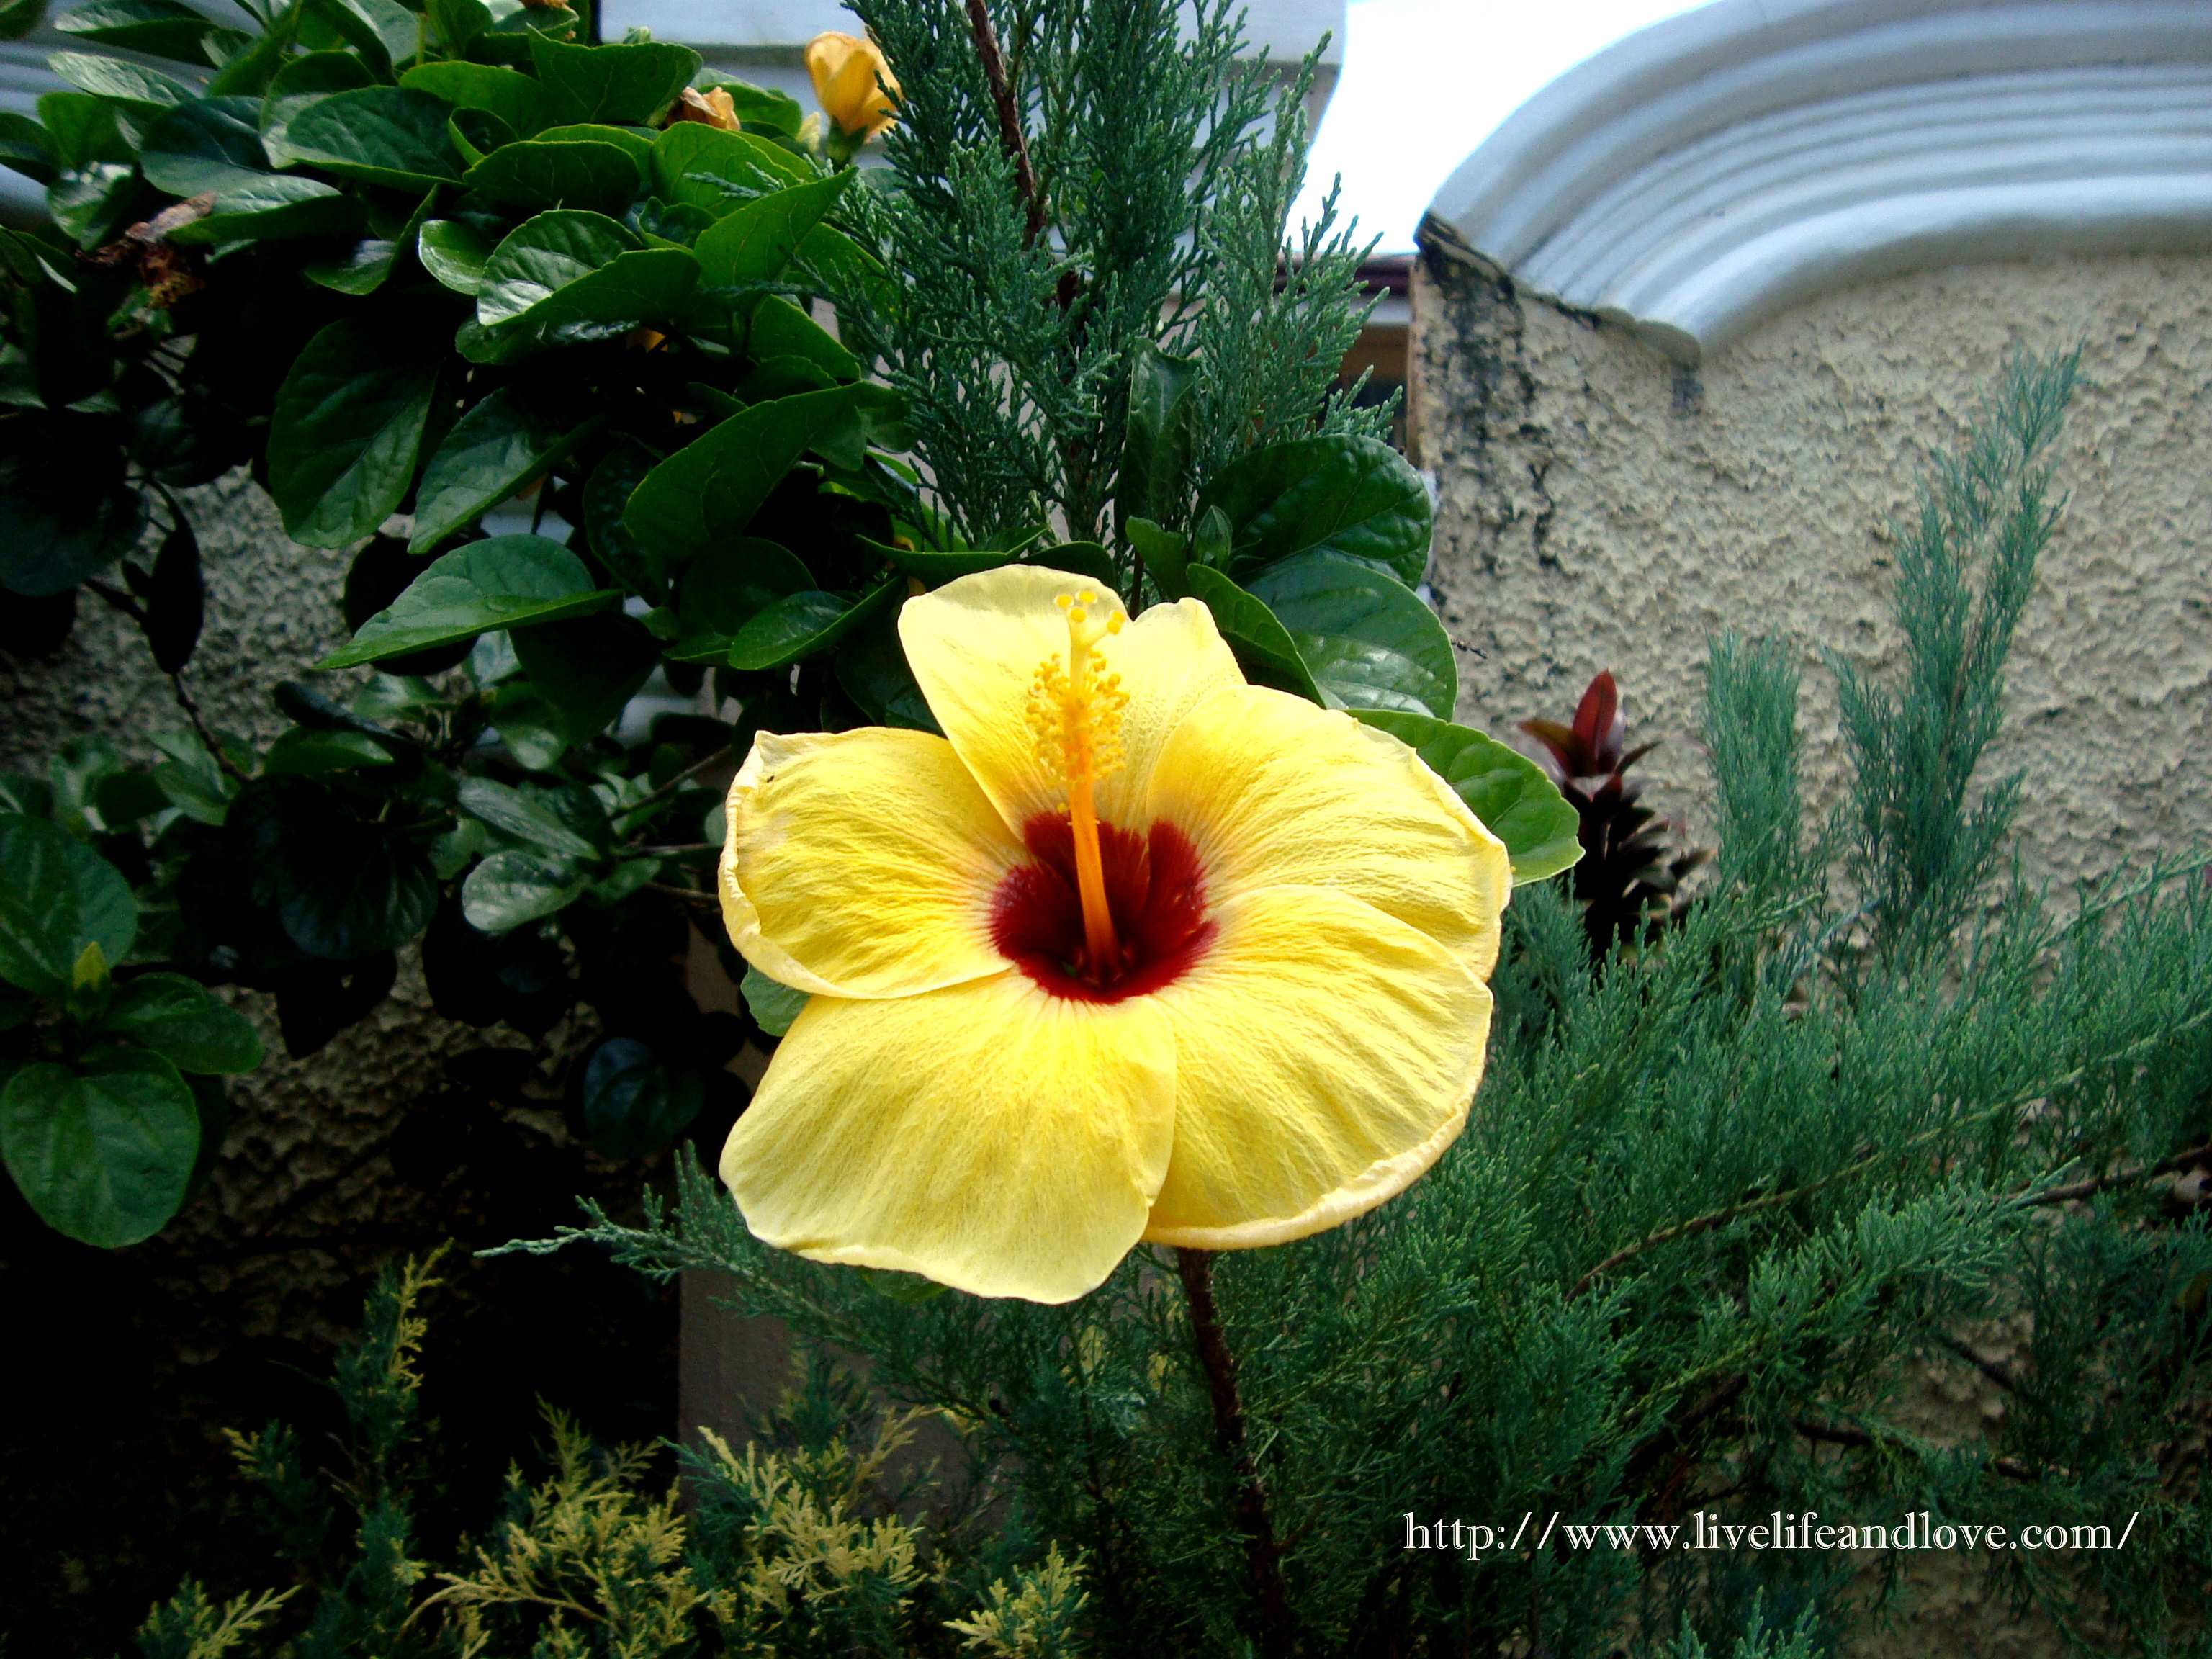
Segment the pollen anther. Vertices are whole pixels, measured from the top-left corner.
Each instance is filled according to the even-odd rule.
[[[1085,932],[1086,972],[1094,978],[1119,972],[1119,951],[1103,884],[1093,787],[1097,780],[1119,769],[1124,760],[1118,734],[1128,699],[1119,674],[1105,669],[1097,647],[1103,638],[1117,634],[1127,618],[1117,605],[1098,616],[1099,595],[1087,589],[1058,596],[1055,602],[1066,618],[1070,639],[1065,665],[1057,653],[1040,663],[1030,684],[1024,713],[1040,758],[1063,782],[1067,799]]]

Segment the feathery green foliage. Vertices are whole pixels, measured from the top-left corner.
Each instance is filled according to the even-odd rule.
[[[1676,929],[1593,981],[1580,919],[1552,885],[1515,893],[1486,1079],[1465,1136],[1413,1188],[1353,1223],[1285,1247],[1222,1255],[1213,1269],[1303,1652],[1813,1655],[1857,1618],[1851,1557],[1832,1551],[1692,1549],[1692,1528],[1814,1511],[1831,1522],[2106,1526],[2113,1547],[1981,1553],[1994,1589],[2038,1607],[2087,1650],[2166,1653],[2212,1553],[2197,1504],[2212,1245],[2200,1213],[2166,1201],[2160,1175],[2212,1127],[2212,895],[2187,860],[2118,872],[2062,904],[2014,883],[1970,933],[1936,928],[1980,903],[1996,860],[1968,809],[1964,723],[1900,715],[1903,747],[1859,746],[1862,799],[1884,799],[1916,766],[1961,769],[1944,821],[1877,829],[1893,869],[1923,948],[1856,953],[1797,787],[1796,669],[1780,645],[1719,641],[1708,666],[1706,737],[1721,775],[1723,849],[1713,879]],[[771,1251],[751,1238],[723,1190],[696,1167],[683,1175],[673,1208],[633,1229],[597,1218],[581,1234],[656,1274],[705,1267],[732,1276],[740,1307],[859,1352],[890,1398],[954,1414],[980,1467],[1013,1484],[1042,1530],[1091,1561],[1089,1638],[1103,1655],[1232,1652],[1260,1630],[1237,1507],[1171,1259],[1139,1249],[1100,1291],[1069,1306],[880,1296],[866,1276]],[[2071,360],[2015,364],[1989,423],[1937,474],[1946,527],[1975,524],[1973,501],[2011,501],[2001,599],[1985,627],[1906,627],[1909,682],[1994,711],[2008,634],[2051,520],[2041,495]],[[2007,1411],[1982,1442],[1935,1443],[1898,1414],[1904,1368],[1931,1362],[2007,1377]],[[2025,1313],[2035,1335],[2008,1372],[1975,1347],[1982,1319]],[[1900,576],[1900,610],[1926,611],[1933,552]]]

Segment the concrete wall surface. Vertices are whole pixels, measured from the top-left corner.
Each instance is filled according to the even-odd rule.
[[[1564,718],[1590,676],[1609,667],[1621,682],[1633,740],[1668,740],[1647,763],[1656,805],[1711,841],[1712,787],[1697,732],[1705,641],[1723,630],[1784,637],[1803,664],[1808,795],[1825,811],[1846,781],[1832,677],[1819,657],[1824,647],[1880,676],[1901,669],[1901,644],[1887,611],[1893,523],[1910,513],[1929,453],[1956,442],[2014,347],[2043,352],[2081,343],[2082,376],[2060,452],[2058,483],[2071,498],[2044,562],[2011,658],[2006,726],[1977,780],[2027,771],[2019,827],[2030,874],[2063,883],[2107,871],[2119,856],[2185,847],[2212,836],[2212,772],[2202,757],[2212,718],[2212,596],[2206,557],[2212,543],[2212,259],[2200,255],[2105,257],[1955,266],[1832,292],[1774,318],[1692,369],[1668,361],[1620,328],[1531,297],[1432,221],[1417,278],[1413,372],[1420,464],[1434,471],[1439,520],[1431,584],[1460,656],[1460,718],[1532,749],[1512,727],[1531,714]]]

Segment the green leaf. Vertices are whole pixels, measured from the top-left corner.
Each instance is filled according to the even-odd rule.
[[[360,53],[381,76],[388,76],[393,66],[415,54],[420,27],[413,13],[393,0],[302,0],[304,3]]]
[[[1432,531],[1432,511],[1419,475],[1390,446],[1370,438],[1321,436],[1272,444],[1246,453],[1207,482],[1198,500],[1197,511],[1217,506],[1228,516],[1234,535],[1234,574],[1243,578],[1279,560],[1310,552],[1327,552],[1371,562],[1411,587],[1424,579]]]
[[[39,120],[46,132],[58,165],[66,170],[80,170],[100,161],[130,164],[136,159],[136,143],[124,136],[117,123],[117,107],[103,99],[73,91],[42,94],[37,103]]]
[[[619,590],[594,588],[582,562],[570,550],[545,537],[517,533],[469,544],[434,561],[389,609],[369,619],[348,646],[315,665],[324,671],[351,666],[470,637],[479,633],[585,614],[620,600]]]
[[[296,727],[281,735],[270,746],[262,763],[263,775],[312,775],[393,764],[393,757],[384,746],[363,733],[343,731],[323,731]]]
[[[388,331],[360,320],[341,320],[320,330],[295,360],[276,396],[268,444],[269,487],[293,538],[312,546],[340,547],[373,532],[399,504],[411,479],[438,374],[438,358],[416,355]]]
[[[68,591],[135,546],[146,520],[144,500],[125,479],[123,454],[112,441],[104,444],[87,430],[96,423],[85,416],[39,416],[40,429],[0,454],[0,583],[14,594],[39,598]]]
[[[362,817],[345,807],[345,799],[316,779],[283,775],[252,779],[232,803],[224,830],[232,857],[247,875],[250,892],[256,902],[273,908],[287,937],[306,954],[343,963],[394,949],[420,933],[435,905],[438,892],[424,850],[404,820],[392,824]]]
[[[1189,552],[1188,538],[1178,533],[1167,531],[1147,518],[1130,517],[1124,525],[1124,532],[1142,562],[1146,571],[1166,599],[1173,600],[1187,596],[1190,591],[1188,578]]]
[[[836,653],[835,671],[840,685],[870,719],[888,726],[942,733],[906,658],[896,629],[896,614],[894,610],[855,633]]]
[[[473,297],[479,292],[484,267],[493,251],[493,245],[471,226],[459,221],[431,220],[422,225],[417,236],[417,255],[428,275],[449,289]]]
[[[140,165],[146,179],[157,188],[180,198],[253,185],[269,174],[269,161],[262,144],[258,124],[260,100],[246,97],[200,98],[167,112],[148,129],[141,143]]]
[[[88,251],[106,245],[118,237],[128,225],[150,211],[157,199],[146,188],[134,168],[126,164],[101,162],[58,179],[46,191],[46,208],[58,228]]]
[[[349,52],[322,51],[285,60],[270,76],[263,100],[259,122],[264,148],[273,165],[284,166],[296,159],[284,143],[289,119],[330,94],[378,85],[376,78],[359,57]]]
[[[198,1149],[198,1116],[191,1093],[171,1062],[147,1049],[118,1048],[87,1059],[81,1073],[57,1064],[30,1065],[15,1073],[0,1097],[0,1150],[22,1194],[46,1223],[64,1235],[98,1248],[119,1249],[149,1237],[165,1224],[181,1204]]]
[[[222,244],[348,234],[359,229],[362,216],[359,204],[331,185],[306,176],[265,174],[218,191],[209,216],[176,228],[168,239],[180,245]]]
[[[174,973],[145,974],[117,988],[103,1024],[106,1031],[124,1035],[163,1055],[181,1072],[234,1075],[256,1069],[263,1060],[263,1044],[251,1023],[193,981]]]
[[[532,39],[531,53],[538,79],[554,100],[561,120],[651,126],[677,97],[702,62],[698,53],[687,47],[656,42],[592,46],[561,43],[538,34]]]
[[[137,929],[136,902],[122,876],[94,851],[51,822],[18,813],[0,814],[0,978],[36,994],[55,996],[66,992],[76,963],[88,945],[96,945],[109,963],[125,961]]]
[[[717,540],[740,535],[776,484],[805,453],[860,428],[857,387],[839,387],[755,404],[726,419],[653,469],[633,493],[623,520],[636,538],[669,567],[707,552]]]
[[[649,177],[657,135],[647,129],[599,123],[580,123],[553,125],[534,135],[540,141],[550,143],[594,143],[622,148],[638,169],[641,183]]]
[[[51,137],[39,122],[21,114],[0,112],[0,164],[45,185],[54,182],[58,174],[58,157]]]
[[[489,9],[479,0],[428,0],[425,9],[436,30],[439,41],[447,51],[459,51],[491,27],[492,18]]]
[[[797,100],[784,93],[765,88],[717,69],[708,67],[694,73],[690,85],[702,92],[719,88],[729,93],[733,108],[745,131],[773,131],[790,137],[797,136],[804,123],[805,112]]]
[[[775,981],[748,964],[740,986],[749,1012],[760,1029],[770,1036],[785,1036],[808,1000],[808,994]]]
[[[468,922],[480,932],[498,933],[561,910],[580,896],[588,884],[587,878],[527,854],[511,850],[494,853],[470,872],[462,886],[462,911]]]
[[[1193,563],[1185,572],[1190,594],[1206,604],[1248,680],[1328,705],[1287,630],[1267,606],[1217,570]]]
[[[701,234],[694,248],[701,263],[702,282],[711,287],[724,289],[772,281],[782,274],[798,248],[842,195],[856,173],[849,169],[820,179],[781,190],[739,205]]]
[[[583,1115],[587,1135],[600,1155],[618,1161],[639,1158],[660,1148],[690,1124],[704,1102],[704,1085],[696,1070],[672,1071],[647,1045],[630,1037],[614,1037],[599,1045],[586,1062],[582,1092]]]
[[[563,859],[592,860],[603,851],[598,839],[578,830],[556,806],[556,793],[536,789],[526,792],[488,778],[471,776],[462,781],[456,798],[459,807],[504,833]]]
[[[504,144],[470,168],[462,179],[465,185],[510,212],[526,214],[564,206],[620,216],[640,191],[641,172],[626,151],[612,144],[588,142],[555,142],[541,139]]]
[[[486,263],[478,286],[476,349],[465,337],[461,349],[475,361],[502,362],[544,344],[614,337],[641,324],[667,319],[680,307],[697,279],[697,261],[684,249],[639,249],[636,238],[614,220],[586,210],[560,210],[538,215],[505,237]]]
[[[5,0],[0,6],[0,40],[11,40],[21,39],[37,28],[46,17],[46,0]]]
[[[532,685],[556,717],[556,730],[573,746],[582,746],[618,718],[660,660],[658,643],[635,618],[611,612],[514,629],[512,641]]]
[[[515,70],[475,63],[455,61],[418,64],[401,76],[401,87],[430,94],[457,108],[483,109],[499,117],[522,138],[532,137],[554,120],[555,100],[537,80]]]
[[[822,591],[802,592],[778,600],[746,623],[732,640],[726,660],[731,667],[755,672],[785,666],[831,647],[893,608],[906,590],[903,582],[887,580],[856,600]]]
[[[443,183],[459,182],[463,172],[447,126],[452,108],[442,100],[410,87],[374,86],[330,94],[301,110],[286,123],[282,143],[289,158],[306,161],[344,178],[419,192]]]
[[[1267,568],[1249,583],[1249,592],[1269,607],[1296,643],[1301,659],[1331,706],[1359,708],[1395,708],[1449,719],[1456,696],[1456,668],[1450,641],[1437,617],[1410,590],[1375,567],[1327,553],[1305,553]]]
[[[425,468],[418,489],[411,552],[423,554],[502,501],[511,497],[569,453],[605,418],[599,416],[564,431],[529,402],[519,388],[503,387],[470,409],[457,422]]]
[[[218,27],[191,8],[172,0],[95,0],[95,3],[79,7],[55,19],[52,26],[58,31],[95,44],[114,46],[207,67],[202,41]]]
[[[780,544],[760,538],[738,537],[719,544],[690,564],[682,575],[677,607],[678,637],[667,653],[674,661],[724,663],[733,638],[752,618],[781,599],[811,590],[814,580],[804,564]]]
[[[857,359],[799,307],[779,295],[764,299],[753,312],[747,344],[751,356],[763,360],[787,357],[802,359],[826,373],[832,380],[842,383],[857,380],[862,373]]]
[[[880,544],[865,537],[858,538],[868,550],[896,565],[900,569],[933,587],[965,575],[1000,568],[1015,561],[1013,553],[994,550],[913,550]]]
[[[1188,489],[1197,368],[1195,359],[1171,357],[1147,342],[1138,346],[1130,380],[1125,439],[1115,489],[1116,522],[1125,528],[1133,516],[1158,521],[1179,513]]]
[[[1479,732],[1426,716],[1398,711],[1361,708],[1352,711],[1359,720],[1403,740],[1457,793],[1479,819],[1507,846],[1516,884],[1541,880],[1571,867],[1583,856],[1577,836],[1578,814],[1536,763]]]
[[[349,295],[364,295],[379,290],[412,246],[422,224],[435,204],[439,191],[434,187],[425,193],[394,236],[371,236],[359,240],[349,252],[336,258],[310,261],[302,265],[302,274],[319,285]],[[376,214],[373,206],[370,214],[372,228],[376,228]]]
[[[731,133],[697,122],[681,122],[666,128],[656,142],[653,166],[653,192],[666,203],[696,205],[718,218],[738,209],[750,194],[808,183],[818,176],[807,163],[765,139],[745,133]],[[722,188],[719,180],[740,187],[741,194]]]
[[[47,66],[64,81],[87,93],[125,106],[130,112],[154,120],[171,108],[191,102],[201,95],[198,88],[153,69],[112,57],[61,52],[48,58]]]
[[[665,571],[623,523],[623,516],[633,492],[657,464],[656,459],[633,439],[619,439],[596,466],[586,483],[583,497],[583,525],[592,552],[627,587],[656,605],[665,603],[668,592]]]

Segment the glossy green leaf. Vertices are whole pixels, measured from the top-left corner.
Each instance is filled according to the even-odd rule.
[[[388,750],[364,733],[344,731],[321,731],[296,727],[281,735],[270,746],[262,763],[263,775],[312,776],[342,771],[392,765],[393,757]]]
[[[563,206],[619,216],[641,187],[640,170],[629,155],[616,145],[592,142],[555,142],[542,139],[505,144],[467,170],[463,185],[512,213],[526,214]]]
[[[345,234],[359,230],[362,220],[360,204],[327,183],[300,175],[265,174],[218,191],[210,214],[172,230],[169,240],[181,245],[222,244]]]
[[[834,206],[856,174],[848,169],[825,179],[783,189],[736,207],[700,235],[694,249],[701,263],[702,283],[720,289],[772,281],[782,273],[799,246]]]
[[[658,605],[667,599],[667,574],[623,524],[623,516],[633,491],[657,464],[657,459],[634,440],[624,437],[611,447],[586,480],[583,499],[583,526],[592,553],[627,587]]]
[[[793,264],[815,276],[827,294],[842,304],[851,295],[880,313],[890,308],[894,299],[890,275],[877,258],[836,228],[824,223],[810,233],[797,252]]]
[[[933,587],[969,574],[994,568],[1013,562],[1012,553],[992,550],[911,550],[876,543],[863,537],[861,544],[907,573]]]
[[[645,1042],[620,1036],[601,1043],[586,1062],[581,1094],[585,1129],[593,1146],[603,1157],[619,1161],[641,1157],[660,1148],[690,1124],[703,1103],[705,1087],[694,1069],[671,1069]]]
[[[260,100],[245,97],[198,99],[167,112],[149,127],[141,143],[140,165],[146,179],[159,189],[180,198],[254,185],[269,173],[269,162],[262,144],[258,123]]]
[[[149,119],[156,119],[169,109],[191,102],[200,95],[198,88],[173,76],[127,60],[103,55],[58,52],[47,58],[47,66],[63,80],[85,92],[118,103]]]
[[[718,88],[726,92],[744,130],[750,131],[771,131],[795,137],[803,125],[805,112],[798,100],[787,94],[761,87],[720,70],[705,67],[693,75],[690,85],[702,92]]]
[[[1401,738],[1459,794],[1476,817],[1508,847],[1516,884],[1541,880],[1571,867],[1581,858],[1577,812],[1536,763],[1479,732],[1423,715],[1389,710],[1358,709],[1352,712],[1363,721]]]
[[[349,251],[333,258],[310,261],[302,265],[302,274],[319,285],[350,295],[365,295],[380,289],[413,247],[421,227],[434,207],[439,192],[435,188],[425,193],[395,234],[360,238]],[[377,214],[371,209],[371,228],[377,228]]]
[[[519,388],[509,386],[495,392],[464,414],[425,467],[419,486],[410,552],[424,554],[490,508],[514,495],[567,454],[605,417],[601,416],[567,428],[551,420]]]
[[[680,122],[667,127],[656,142],[653,164],[653,192],[665,202],[698,206],[718,218],[738,209],[751,194],[809,182],[817,176],[805,162],[767,140],[744,132],[732,133],[696,122]],[[738,187],[736,192],[722,187],[724,183]]]
[[[563,289],[598,273],[624,254],[640,248],[638,240],[620,223],[605,215],[580,210],[559,210],[538,215],[505,237],[487,262],[478,291],[477,322],[487,329],[520,319]]]
[[[1179,513],[1188,491],[1197,370],[1196,360],[1170,356],[1148,343],[1139,345],[1131,376],[1125,438],[1115,489],[1116,521],[1125,526],[1132,516],[1162,520]]]
[[[482,0],[428,0],[423,9],[435,30],[438,43],[449,52],[460,50],[490,27],[494,18]]]
[[[558,118],[565,122],[649,125],[672,103],[702,62],[699,54],[687,47],[651,41],[595,46],[564,44],[538,34],[532,39],[531,52],[538,78],[554,100]]]
[[[212,1074],[237,1074],[254,1070],[263,1061],[263,1045],[251,1022],[191,980],[173,973],[155,973],[137,977],[117,987],[102,1025],[106,1031],[124,1035],[163,1055],[181,1072]]]
[[[58,175],[58,161],[51,136],[39,122],[19,113],[0,112],[0,164],[42,185],[53,183]]]
[[[678,662],[726,663],[731,642],[749,621],[781,599],[812,590],[815,580],[805,565],[779,543],[758,538],[738,537],[717,544],[684,569],[676,610],[679,634],[667,654]]]
[[[545,791],[520,789],[488,778],[470,776],[461,781],[457,799],[459,807],[505,834],[528,842],[559,858],[585,860],[595,859],[603,850],[592,836],[580,832],[550,804],[551,796]]]
[[[1232,526],[1234,554],[1231,573],[1241,580],[1276,562],[1308,552],[1327,552],[1372,562],[1410,588],[1424,579],[1434,517],[1419,475],[1390,446],[1372,439],[1322,435],[1289,441],[1249,452],[1208,481],[1199,496],[1198,511],[1218,506]]]
[[[453,61],[417,64],[401,76],[401,86],[434,96],[455,107],[485,110],[499,117],[521,137],[530,138],[554,121],[555,100],[537,80],[515,70],[476,63]]]
[[[474,228],[459,221],[428,220],[421,227],[417,237],[417,254],[426,271],[442,285],[453,290],[473,297],[480,290],[483,270],[493,251],[493,244]]]
[[[288,59],[271,75],[263,95],[259,120],[264,145],[273,166],[287,166],[296,159],[285,143],[285,136],[290,118],[329,94],[377,85],[376,77],[356,53],[341,51],[321,51]]]
[[[125,137],[117,123],[117,106],[103,99],[78,92],[51,92],[40,95],[36,106],[40,123],[48,136],[58,166],[67,170],[79,170],[100,161],[130,163],[136,158],[135,143]]]
[[[637,620],[617,612],[606,612],[512,630],[512,641],[531,683],[556,717],[556,730],[572,745],[581,746],[616,720],[658,665],[660,655],[659,644]]]
[[[67,988],[75,964],[88,945],[96,945],[110,964],[126,959],[138,926],[135,899],[121,875],[88,846],[51,822],[19,813],[0,813],[0,978],[40,995],[58,995]]]
[[[740,535],[776,484],[805,453],[858,428],[857,387],[841,387],[755,404],[723,421],[655,468],[632,495],[623,521],[638,540],[671,567],[701,555],[720,539]]]
[[[418,192],[461,178],[462,169],[447,127],[451,107],[442,100],[412,88],[374,86],[331,94],[302,109],[285,125],[283,143],[289,155],[344,178]]]
[[[196,10],[174,0],[97,0],[55,18],[52,26],[58,31],[86,41],[182,61],[204,68],[208,65],[201,44],[218,26]]]
[[[506,237],[485,264],[477,290],[477,342],[464,339],[461,349],[477,361],[500,362],[547,343],[613,337],[641,324],[665,320],[681,306],[697,279],[697,261],[682,249],[640,249],[635,236],[610,217],[584,210],[560,210],[538,215]]]
[[[839,685],[871,720],[887,726],[943,733],[907,660],[896,629],[897,612],[895,608],[854,633],[838,650],[834,662]]]
[[[1395,708],[1449,719],[1457,694],[1456,667],[1449,640],[1437,618],[1408,588],[1375,567],[1327,553],[1305,553],[1269,566],[1250,581],[1248,591],[1268,606],[1296,643],[1302,660],[1332,706],[1358,708]]]
[[[380,76],[388,76],[393,66],[415,54],[421,27],[413,12],[392,0],[301,0],[365,58]]]
[[[1206,605],[1223,638],[1231,647],[1248,680],[1327,704],[1292,638],[1268,607],[1218,570],[1193,563],[1184,572],[1190,595]]]
[[[501,933],[558,911],[581,896],[588,880],[556,864],[520,851],[495,852],[470,872],[462,886],[462,912],[471,925],[483,933]]]
[[[132,167],[128,165],[100,161],[78,173],[65,174],[47,188],[46,209],[58,228],[88,251],[112,243],[132,222],[154,211],[160,199],[148,190]]]
[[[802,592],[778,600],[746,623],[732,640],[726,660],[730,667],[755,672],[785,666],[836,645],[878,617],[891,611],[906,589],[903,582],[887,580],[858,599],[818,591]]]
[[[772,980],[749,964],[740,986],[748,1009],[757,1024],[768,1035],[778,1037],[786,1035],[807,1001],[808,994]]]
[[[797,306],[778,295],[763,300],[752,314],[747,345],[751,356],[764,361],[785,356],[802,359],[826,373],[832,380],[842,383],[859,380],[861,371],[858,361],[832,336]]]
[[[534,136],[542,142],[568,143],[586,142],[609,144],[623,149],[631,159],[639,171],[641,182],[649,177],[657,135],[648,129],[599,123],[579,123],[552,125]]]
[[[61,1233],[100,1249],[118,1249],[149,1237],[173,1215],[183,1199],[198,1149],[198,1116],[191,1092],[171,1062],[148,1049],[118,1046],[87,1058],[80,1071],[47,1062],[17,1070],[0,1097],[0,1150],[20,1190],[43,1221]]]
[[[1151,578],[1165,599],[1172,600],[1186,597],[1190,591],[1188,578],[1189,548],[1188,538],[1166,530],[1149,519],[1133,516],[1127,520],[1123,530]]]
[[[434,561],[389,609],[369,619],[348,646],[316,665],[325,671],[381,659],[493,630],[586,614],[620,600],[619,590],[594,588],[582,562],[568,549],[545,537],[517,533],[467,544]]]
[[[413,472],[438,374],[438,358],[416,355],[386,331],[361,320],[331,323],[313,337],[292,365],[275,402],[268,447],[269,489],[293,538],[311,546],[343,546],[374,532],[404,497]]]

